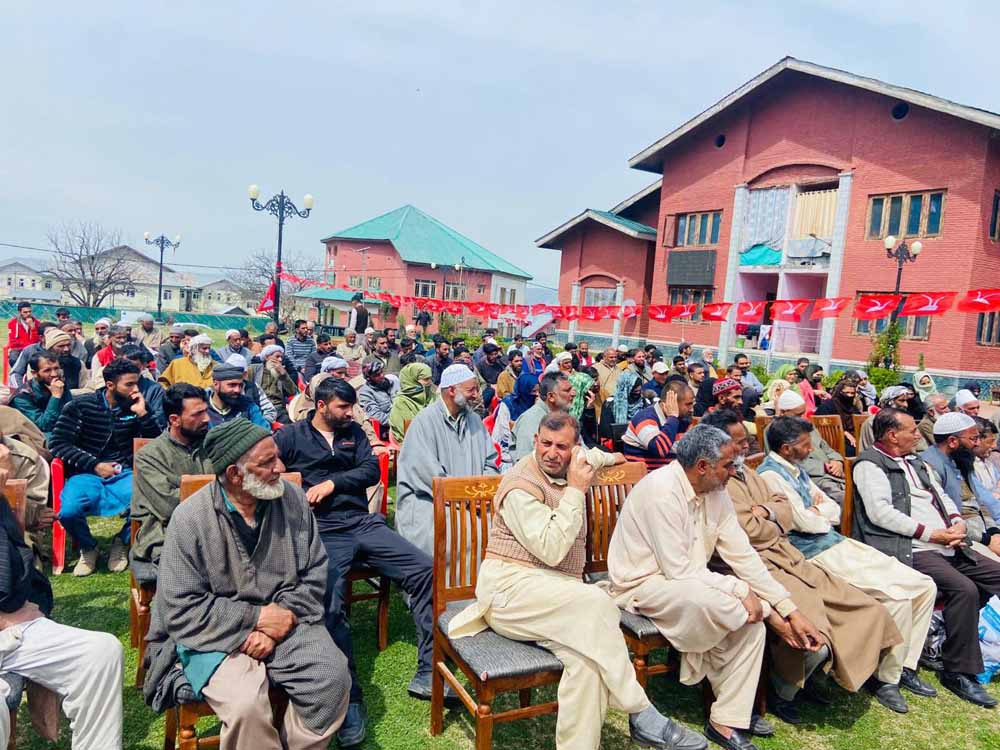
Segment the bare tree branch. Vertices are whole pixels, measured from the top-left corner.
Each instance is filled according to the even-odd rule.
[[[48,232],[48,240],[53,249],[53,258],[46,273],[60,283],[63,291],[78,305],[88,307],[100,307],[105,300],[113,295],[122,294],[134,287],[134,279],[137,269],[131,257],[122,250],[121,233],[117,230],[105,230],[98,222],[81,222],[62,224]]]
[[[240,270],[234,272],[234,281],[241,287],[248,290],[254,297],[261,298],[275,279],[275,257],[273,251],[259,250],[246,258]],[[319,275],[309,269],[317,263],[303,254],[293,252],[284,255],[282,262],[285,272],[303,278],[319,280]],[[307,284],[282,280],[281,318],[286,318],[292,316],[292,309],[295,301],[291,294],[307,288]]]

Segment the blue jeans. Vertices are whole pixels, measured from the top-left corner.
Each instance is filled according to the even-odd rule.
[[[78,474],[67,479],[62,492],[59,520],[67,532],[83,551],[94,549],[97,543],[90,531],[87,521],[88,515],[113,516],[125,514],[124,526],[117,536],[127,546],[130,536],[130,520],[129,515],[132,491],[132,470],[124,469],[121,473],[104,480],[95,474]]]

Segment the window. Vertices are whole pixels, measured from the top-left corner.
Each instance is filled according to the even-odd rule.
[[[994,194],[992,205],[990,222],[989,227],[989,237],[995,241],[1000,241],[1000,190]]]
[[[131,299],[135,297],[136,295],[136,290],[133,288],[131,288],[126,290],[126,297]]]
[[[980,313],[977,317],[976,344],[986,346],[1000,346],[1000,313],[996,312],[989,313]]]
[[[499,304],[503,305],[507,303],[507,289],[503,287],[499,287]]]
[[[45,290],[50,290],[53,288],[52,285],[52,281],[50,280],[46,280],[43,285]]]
[[[584,289],[584,306],[610,306],[615,304],[616,296],[616,288],[598,287],[589,287]]]
[[[512,305],[516,304],[516,290],[512,288],[509,291],[509,299],[508,304]]]
[[[17,283],[17,284],[19,288],[23,288],[25,285],[25,281],[23,277],[22,278],[18,278]]]
[[[721,211],[703,213],[678,215],[676,221],[676,246],[706,246],[718,244],[721,221]]]
[[[368,289],[372,291],[376,291],[381,289],[381,277],[368,277]]]
[[[163,299],[166,300],[171,300],[172,298],[172,290],[168,289],[164,289],[163,292]]]
[[[12,277],[8,276],[6,280],[6,286],[10,287],[13,285],[13,281]]]
[[[363,286],[363,280],[361,275],[349,275],[349,286],[353,288],[359,288]]]
[[[668,286],[669,299],[670,305],[683,304],[689,304],[694,303],[696,306],[696,315],[700,313],[701,309],[704,305],[712,302],[714,287],[690,287]]]
[[[477,287],[477,293],[480,294],[484,294],[486,290],[486,285],[484,284],[478,284]]]
[[[37,288],[37,281],[34,277],[33,279],[32,277],[30,286],[33,289]]]
[[[792,235],[792,240],[801,240],[810,239],[812,235],[821,238],[832,238],[837,201],[838,189],[828,189],[799,192],[796,196],[794,227]]]
[[[902,328],[902,338],[909,340],[925,340],[929,338],[930,316],[906,316],[900,317],[896,320]],[[888,328],[891,318],[885,318],[873,321],[863,320],[853,320],[853,334],[868,336],[874,333],[880,333]],[[891,294],[891,292],[881,292],[865,291],[857,294]],[[897,310],[902,308],[907,292],[899,292],[904,298],[899,304]]]
[[[467,285],[463,283],[453,282],[446,281],[444,285],[444,300],[463,300],[467,299]]]
[[[941,191],[875,196],[870,197],[869,204],[866,239],[882,239],[888,236],[901,237],[931,237],[940,235],[945,192]]]
[[[436,298],[436,281],[432,280],[426,280],[416,279],[414,283],[414,292],[412,296],[422,298]]]
[[[194,299],[200,299],[201,295],[200,291],[197,290],[193,292],[192,297]]]

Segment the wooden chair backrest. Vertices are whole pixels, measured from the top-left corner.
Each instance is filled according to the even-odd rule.
[[[854,436],[860,441],[863,426],[865,423],[872,415],[866,413],[864,414],[858,414],[853,416],[854,428]]]
[[[154,440],[153,438],[144,438],[138,437],[133,439],[133,456],[138,453],[140,449],[141,449]]]
[[[197,475],[182,475],[180,486],[180,501],[182,502],[202,488],[215,480],[215,475],[205,474]],[[301,486],[302,482],[301,472],[282,473],[281,478],[290,483]]]
[[[746,466],[754,470],[757,469],[767,456],[766,452],[760,452],[746,457],[744,462]]]
[[[647,468],[644,462],[630,462],[623,464],[607,467],[598,471],[587,497],[586,506],[586,557],[585,572],[590,573],[607,571],[608,548],[622,507],[629,492],[647,473]]]
[[[27,479],[9,479],[4,488],[4,494],[22,530],[25,526],[27,498]]]
[[[405,435],[409,428],[412,421],[412,419],[408,419],[403,421],[403,435],[405,438]]]
[[[841,518],[840,530],[843,535],[849,537],[851,536],[853,520],[854,489],[852,471],[857,458],[845,458],[844,466],[845,484],[845,490]]]
[[[768,426],[774,418],[773,416],[761,415],[755,416],[755,423],[757,430],[757,442],[766,453],[768,447],[765,440],[765,433]]]
[[[814,427],[829,445],[842,456],[846,456],[846,440],[841,419],[839,415],[813,415],[810,419]]]

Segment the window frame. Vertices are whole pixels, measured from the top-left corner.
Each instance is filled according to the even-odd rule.
[[[1000,188],[994,194],[990,210],[990,218],[988,228],[988,236],[991,241],[1000,242]]]
[[[901,340],[912,341],[929,341],[931,330],[932,316],[912,316],[911,315],[896,318],[903,330]],[[891,316],[876,320],[852,320],[851,335],[868,337],[886,330],[891,320]],[[855,302],[861,295],[892,294],[892,292],[881,291],[858,291],[855,297]],[[905,302],[906,296],[913,292],[900,291],[902,297],[897,308],[900,309]],[[917,329],[923,328],[922,333]]]
[[[976,332],[976,345],[987,347],[1000,347],[1000,311],[985,313],[979,313],[977,317]],[[988,335],[984,336],[984,328]]]
[[[414,291],[413,296],[417,298],[430,299],[436,298],[436,291],[437,281],[433,279],[424,279],[414,278]]]
[[[465,282],[449,281],[444,281],[444,295],[443,299],[446,301],[463,301],[468,299],[468,286]]]
[[[891,235],[901,239],[913,239],[936,238],[943,236],[943,227],[947,198],[947,189],[937,189],[918,191],[871,194],[868,197],[865,218],[865,239],[873,241],[883,240]],[[940,206],[936,232],[927,232],[933,198],[940,194]],[[918,229],[916,233],[909,231],[910,225],[911,201],[916,197],[921,202],[918,223]],[[893,201],[900,200],[899,224],[895,232],[890,231]],[[878,234],[872,234],[872,222],[874,217],[876,201],[881,201],[881,212]]]
[[[608,287],[602,286],[589,286],[583,288],[583,306],[592,307],[615,306],[616,302],[615,299],[617,295],[617,286]],[[603,292],[610,292],[610,301],[601,301],[604,297]],[[590,296],[590,300],[588,301],[588,292],[595,292]]]
[[[684,319],[678,322],[705,324],[719,321],[706,321],[699,319],[703,307],[708,304],[712,304],[715,290],[715,286],[697,286],[667,285],[667,299],[669,305],[682,304],[696,304],[695,314],[689,319]]]
[[[368,291],[377,291],[381,289],[381,277],[371,276],[367,279],[368,283]]]
[[[723,209],[714,210],[676,214],[674,221],[674,248],[709,248],[718,246],[721,233]]]
[[[359,274],[354,276],[352,273],[349,277],[348,285],[353,288],[362,288],[364,281],[363,276]]]

